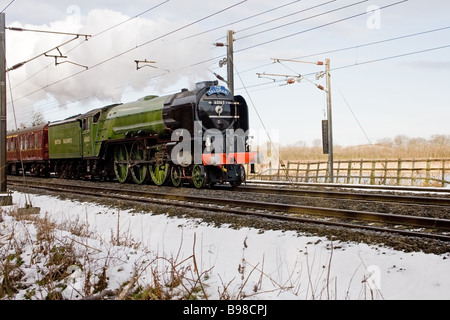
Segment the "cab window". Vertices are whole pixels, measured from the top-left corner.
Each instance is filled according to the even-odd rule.
[[[88,131],[89,129],[89,123],[88,119],[83,119],[82,122],[82,130],[84,131]]]
[[[93,118],[93,124],[97,124],[98,123],[101,116],[101,111],[100,111],[94,115]]]

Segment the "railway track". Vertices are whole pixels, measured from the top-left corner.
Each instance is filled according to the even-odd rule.
[[[425,193],[444,194],[450,195],[450,188],[426,187],[413,186],[379,185],[350,184],[332,183],[317,183],[295,182],[271,181],[251,180],[247,180],[247,185],[264,185],[274,187],[292,187],[315,188],[323,188],[361,190],[377,190],[385,192],[408,192]]]
[[[26,187],[30,189],[52,192],[74,194],[127,202],[136,202],[161,206],[177,207],[236,215],[254,216],[263,219],[331,226],[388,233],[410,237],[418,237],[450,242],[450,219],[378,212],[296,204],[292,203],[292,198],[318,197],[339,200],[345,199],[355,201],[372,201],[382,203],[393,203],[405,205],[438,209],[450,209],[450,199],[439,197],[418,197],[414,196],[344,192],[289,189],[279,189],[244,186],[237,191],[229,190],[205,190],[208,194],[197,195],[189,194],[192,189],[187,188],[177,189],[173,188],[163,189],[143,188],[137,191],[136,186],[124,184],[117,188],[118,184],[104,184],[100,185],[90,182],[75,183],[68,181],[29,178],[24,182],[23,178],[9,178],[9,187]],[[274,201],[260,197],[258,201],[238,198],[246,192],[248,198],[254,198],[264,194],[281,195]]]
[[[343,199],[359,201],[367,201],[386,202],[407,204],[414,205],[425,205],[446,206],[450,206],[450,198],[411,195],[387,194],[371,193],[332,191],[334,190],[316,190],[292,188],[257,187],[253,186],[244,186],[239,189],[244,192],[259,193],[277,194],[297,196],[326,198],[337,199]]]

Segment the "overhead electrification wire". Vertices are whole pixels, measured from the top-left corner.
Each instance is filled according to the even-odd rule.
[[[368,13],[367,12],[342,19],[313,28],[287,36],[288,37],[314,30],[319,28],[343,21],[360,16]],[[206,17],[183,27],[168,33],[158,38],[149,41],[138,46],[140,47],[155,41],[163,37],[176,32],[193,24],[206,19],[213,15]],[[40,89],[25,96],[20,99],[27,97],[37,92],[55,84],[59,83],[76,75],[80,73],[85,72],[85,69],[64,79],[62,79],[45,87]],[[177,71],[189,68],[198,65],[215,60],[221,57],[216,57],[214,58],[192,64],[188,66],[178,70]],[[129,50],[111,58],[103,61],[96,65],[94,67],[107,62],[114,59],[135,49],[135,47]],[[382,9],[402,3],[408,1],[407,0],[402,1],[380,8]],[[261,15],[268,12],[276,10],[276,8],[269,10],[259,14],[253,16]],[[250,46],[249,48],[245,48],[235,52],[243,51],[251,48]],[[274,41],[281,40],[281,38],[269,41],[269,43]],[[251,86],[248,88],[261,86],[260,84],[253,86]],[[149,9],[144,12],[139,15],[141,15],[147,12],[152,9]],[[340,68],[350,67],[356,65],[351,65],[349,66],[345,66]],[[98,35],[107,31],[106,30],[96,34]],[[285,6],[299,1],[295,1],[288,4],[284,5]],[[121,25],[127,21],[124,21],[116,26]],[[371,63],[369,62],[358,63],[360,64]],[[238,5],[246,1],[241,2],[235,5]],[[109,30],[115,27],[113,26],[107,30]],[[255,47],[263,44],[257,45],[251,47]],[[217,30],[217,28],[209,30]],[[189,37],[188,38],[194,37],[196,35]],[[398,37],[399,40],[403,37]],[[166,1],[161,4],[168,2]],[[244,19],[238,20],[243,21]],[[444,27],[440,29],[445,29]],[[386,57],[382,59],[387,59]],[[375,60],[371,62],[376,62]],[[336,70],[337,68],[332,69]],[[266,83],[261,85],[268,84]],[[126,20],[128,21],[132,19]],[[217,14],[220,12],[216,13]],[[425,33],[427,32],[422,32]],[[403,36],[406,37],[408,36]],[[285,38],[287,37],[282,37]],[[365,44],[368,45],[370,44]]]
[[[280,6],[262,12],[239,20],[230,24],[235,24],[243,21],[247,21],[249,19],[266,14],[285,7],[289,6],[303,0],[296,0]],[[168,2],[170,0],[167,0],[139,14],[134,17],[124,21],[103,31],[100,32],[92,36],[91,40],[95,37],[112,29],[121,25],[142,15]],[[15,86],[16,87],[26,81],[35,76],[50,66],[52,65],[50,63],[48,66],[37,72],[31,76]],[[224,26],[216,28],[190,36],[180,40],[185,40],[211,31],[216,30]],[[189,66],[190,67],[217,59],[219,57],[200,62],[193,65]],[[68,51],[68,53],[70,52],[82,44],[80,43]],[[335,0],[325,3],[326,4],[337,0]],[[117,55],[119,56],[130,51]],[[227,8],[222,11],[228,10],[230,8]],[[99,64],[89,68],[91,69]],[[117,57],[117,56],[110,58],[113,59]],[[135,47],[130,50],[136,49]],[[155,39],[151,41],[158,40]],[[238,3],[238,5],[242,3]]]
[[[337,49],[327,51],[314,54],[310,54],[305,56],[293,58],[294,59],[299,59],[308,58],[314,56],[322,55],[326,54],[333,53],[350,50],[357,49],[369,46],[395,41],[404,39],[421,35],[437,32],[445,30],[450,29],[450,25],[445,27],[439,28],[416,33],[387,39],[368,43],[363,44],[355,46],[348,47]]]
[[[446,48],[450,48],[450,44],[432,48],[415,51],[410,52],[402,54],[385,57],[356,63],[338,67],[331,68],[331,71],[334,71],[354,67],[385,61],[413,55],[429,52],[446,49]],[[271,84],[284,82],[284,80],[274,80],[276,81],[267,82],[246,87],[249,88],[253,88]],[[305,74],[301,77],[311,76],[316,74],[316,72],[313,73]],[[243,88],[239,88],[235,90],[239,90]]]
[[[292,2],[270,9],[262,12],[230,23],[217,27],[208,30],[188,37],[182,39],[182,40],[186,40],[194,37],[214,31],[221,29],[228,26],[234,25],[241,22],[250,20],[251,19],[277,10],[291,5],[299,2],[303,0],[297,0]],[[218,39],[222,39],[224,37],[222,37]]]
[[[202,62],[197,62],[185,67],[178,70],[178,71],[181,70],[190,68],[199,65],[212,61],[217,60],[221,58],[221,55],[220,57],[216,57],[201,61]],[[370,1],[368,0],[364,0],[352,4],[347,6],[336,9],[317,15],[313,16],[316,17],[321,16],[327,14],[352,6],[365,2]],[[234,53],[237,53],[265,44],[264,42],[263,44],[261,44],[242,49],[238,50],[235,50]],[[315,29],[326,25],[323,25],[318,27],[298,33],[296,34],[305,33]],[[267,43],[273,42],[281,39],[280,38],[266,42]],[[304,9],[304,10],[308,10],[319,6],[321,5],[318,5],[311,8]],[[236,41],[241,40],[244,38],[242,37],[235,40]],[[341,21],[346,20],[351,18],[353,17],[340,20]],[[408,1],[409,0],[404,0],[400,2],[399,3]],[[245,36],[245,38],[249,37],[251,36]],[[329,4],[327,3],[329,2],[325,3],[323,4]],[[191,37],[187,37],[189,38],[193,37],[192,35]],[[340,22],[338,21],[334,23]],[[366,12],[363,13],[366,14]],[[252,34],[255,35],[257,34]]]
[[[236,33],[239,33],[267,24],[301,13],[332,3],[336,1],[337,0],[332,0],[327,2],[316,5],[313,6],[293,13],[267,21],[264,22],[247,28],[236,31]],[[312,16],[305,19],[296,20],[296,21],[286,24],[279,26],[263,31],[251,35],[245,36],[248,37],[270,31],[290,25],[309,19],[329,13],[334,12],[339,10],[341,9],[337,9],[326,12],[316,16]],[[344,7],[342,8],[344,8],[358,4],[358,3]],[[365,2],[369,0],[365,0],[361,2]],[[243,37],[239,39],[242,39],[246,37]]]
[[[15,0],[13,0],[0,12],[3,13],[4,13],[9,6],[15,2]]]
[[[90,38],[92,42],[92,39],[98,36],[122,25],[143,15],[165,4],[171,0],[166,0],[138,14],[133,17],[123,21],[117,24],[97,33],[90,37]],[[52,62],[45,67],[41,69],[22,81],[14,86],[13,89],[19,86],[23,83],[29,80],[37,75],[52,65],[54,64]],[[80,46],[85,42],[83,41],[78,44],[66,52],[69,53],[71,52]]]
[[[139,17],[165,4],[171,0],[167,0],[165,1],[160,3],[142,12],[137,15],[113,26],[102,31],[92,36],[94,37],[98,36],[111,30],[128,22],[138,18]]]
[[[373,144],[371,140],[363,127],[361,123],[352,109],[349,103],[342,92],[338,86],[338,92],[339,90],[340,94],[344,101],[354,118],[360,128],[367,140],[370,145],[373,146]]]
[[[127,51],[103,61],[95,65],[90,67],[90,69],[95,68],[95,67],[112,60],[137,48],[150,43],[159,39],[162,37],[166,36],[182,29],[180,28],[164,35],[160,37],[149,41]],[[248,19],[252,17],[258,16],[275,10],[279,8],[287,6],[300,1],[295,1],[263,12],[252,16],[247,18]],[[38,90],[42,90],[54,84],[58,83],[78,74],[87,71],[83,70],[66,78],[62,79],[55,83],[47,85],[47,86]],[[103,31],[93,36],[94,37],[120,25],[124,23],[133,19],[132,18],[125,21]],[[155,6],[141,13],[134,17],[137,17],[163,4],[167,2],[168,0]],[[184,28],[213,16],[211,15],[183,27]],[[189,67],[218,59],[214,58],[198,63],[196,63],[190,66]],[[240,4],[247,1],[244,1],[223,10],[222,11],[228,10],[230,8]],[[36,91],[26,95],[28,96],[36,92]]]
[[[97,33],[92,36],[91,39],[107,32],[137,18],[165,4],[171,0],[166,0],[152,7],[141,12],[133,17],[123,21],[117,24]],[[38,71],[33,74],[26,79],[18,83],[12,88],[10,89],[13,89],[28,81],[49,67],[54,64],[52,62],[45,67]],[[85,42],[83,41],[78,44],[66,52],[69,53],[77,48]],[[79,100],[80,101],[88,99],[96,98],[94,97],[88,97],[88,98],[84,98]]]
[[[366,10],[364,13],[362,13],[338,20],[305,30],[279,38],[267,41],[263,43],[257,44],[252,46],[237,50],[235,50],[235,54],[257,47],[274,42],[290,37],[301,34],[305,33],[321,28],[334,24],[355,18],[367,14]],[[381,7],[380,10],[400,4],[408,1],[409,0],[404,0],[398,2]],[[334,12],[335,11],[340,10],[345,7],[341,7],[327,12],[316,15],[313,17],[317,17]],[[244,36],[246,37],[237,38],[236,41],[241,40],[245,38],[259,34],[263,32],[268,32],[269,30],[264,31],[260,32],[250,35]],[[272,64],[265,64],[265,65],[249,69],[242,72],[243,73],[267,66]],[[352,6],[366,1],[356,2],[348,6]],[[210,59],[211,61],[219,58],[220,57],[213,58],[215,59]],[[302,20],[298,20],[293,23],[301,21]],[[390,41],[389,39],[384,41]],[[297,57],[292,59],[298,59]],[[439,31],[440,29],[434,30]],[[310,17],[305,19],[310,19]]]
[[[356,62],[356,63],[345,66],[338,67],[331,69],[334,70],[338,70],[356,66],[374,63],[398,58],[403,57],[419,54],[428,52],[440,50],[448,48],[450,48],[450,44],[446,45],[432,48],[421,50],[411,52],[382,58],[360,62]]]
[[[236,7],[248,1],[249,0],[244,0],[239,2],[220,10],[180,27],[166,33],[143,43],[127,50],[121,53],[115,55],[109,58],[99,62],[88,68],[90,69],[83,70],[49,84],[46,86],[38,89],[15,100],[17,101],[23,99],[43,90],[49,87],[53,86],[80,74],[91,70],[106,63],[131,52],[137,49],[145,46],[156,41],[178,32],[189,27],[222,13],[226,11]]]
[[[431,30],[424,31],[406,35],[396,37],[382,40],[363,44],[342,48],[330,50],[312,54],[305,55],[297,57],[291,58],[292,60],[309,58],[316,56],[321,56],[327,54],[345,51],[352,50],[379,44],[396,41],[422,35],[433,33],[450,29],[450,25],[445,27],[443,27]],[[273,65],[273,62],[254,67],[241,72],[244,73],[255,70],[272,65]]]
[[[391,39],[384,40],[373,43],[372,44],[380,43],[390,41],[397,40],[418,35],[434,32],[450,28],[450,27],[445,27],[443,28],[436,29],[434,30],[426,31],[410,35],[403,36]],[[201,61],[179,69],[175,71],[180,71],[186,69],[203,64],[209,62],[216,60],[221,58],[221,55],[220,57],[216,57]],[[358,14],[360,15],[353,16],[343,19],[327,24],[326,25],[328,25],[342,21],[362,15],[363,14]],[[393,4],[388,5],[381,8],[379,9],[382,9],[402,3],[406,2],[408,0],[404,0],[404,1],[397,2]],[[325,26],[325,25],[321,25],[321,26],[314,28],[313,28],[309,30],[317,29],[317,28]],[[256,84],[258,85],[250,86],[251,87],[256,87],[261,86],[261,84]],[[361,62],[363,63],[358,63],[360,64],[364,64],[369,63],[371,62]],[[243,50],[235,51],[235,53],[237,52],[247,50],[245,49],[241,49]],[[355,65],[349,65],[351,66],[340,67],[343,68],[350,67]],[[252,68],[252,69],[243,72],[247,72],[257,68]],[[362,46],[366,46],[371,44],[364,44],[366,45],[360,45]],[[337,70],[339,68],[333,68],[333,70]],[[308,30],[304,31],[299,33],[302,33],[308,31]],[[390,58],[383,58],[385,60]],[[372,61],[372,62],[376,62],[377,61]],[[262,84],[263,85],[268,83],[266,83]],[[342,49],[337,49],[340,50]],[[159,77],[154,77],[157,78]]]
[[[92,66],[91,69],[101,65],[105,63],[115,59],[119,57],[135,50],[139,48],[147,45],[161,39],[180,31],[212,17],[215,16],[240,5],[248,1],[249,0],[244,0],[240,2],[223,9],[188,24],[173,30],[167,33],[150,40],[143,43],[116,55],[108,59],[102,61]]]
[[[247,96],[259,119],[264,130],[265,131],[270,143],[272,149],[273,148],[281,164],[281,167],[285,169],[286,171],[286,166],[281,158],[277,148],[276,148],[271,136],[269,133],[268,129],[266,128],[265,124],[256,107],[247,89],[239,72],[236,67],[236,66],[233,61],[233,63],[234,69],[240,80],[246,92]],[[288,179],[291,184],[293,183],[293,182],[288,174],[287,175]]]
[[[235,53],[241,52],[268,44],[282,40],[301,34],[322,28],[328,26],[341,22],[356,18],[367,14],[366,10],[365,12],[361,13],[344,18],[340,19],[324,24],[314,27],[298,32],[297,32],[284,36],[274,39],[257,44],[244,48],[235,51]],[[380,10],[384,9],[404,3],[408,1],[409,0],[403,0],[398,2],[381,7],[380,6]],[[236,39],[239,40],[244,38],[239,38],[241,39]]]
[[[277,10],[292,5],[301,1],[303,0],[297,0],[274,8],[273,8],[253,15],[221,26],[210,29],[206,31],[200,32],[190,36],[180,39],[180,41],[191,39],[198,36],[232,25],[234,25],[241,22],[250,20],[251,19]],[[178,70],[182,70],[199,65],[212,61],[217,60],[222,58],[221,55],[220,57],[216,57],[212,58],[199,62],[193,64]],[[218,41],[224,38],[225,37],[221,37],[217,39],[215,40]],[[333,0],[331,1],[324,4],[327,4],[335,1],[337,0]],[[302,12],[311,9],[310,8],[302,10]],[[317,6],[312,7],[315,8],[319,6]],[[291,13],[289,16],[292,15]]]
[[[370,0],[363,0],[358,2],[337,8],[324,12],[304,18],[285,24],[268,29],[261,31],[248,35],[241,37],[236,40],[241,40],[250,37],[264,33],[265,33],[284,27],[292,25],[297,23],[316,18],[332,13],[352,7],[369,1]],[[321,5],[317,5],[308,9],[307,10],[316,8],[322,5],[324,4],[321,4]],[[329,3],[324,3],[327,4]]]
[[[91,37],[91,39],[107,32],[118,27],[135,19],[165,4],[171,0],[167,0],[165,1],[160,3],[136,15],[119,23],[108,28],[95,34]],[[68,53],[72,51],[82,44],[81,43],[79,44],[68,51]]]
[[[236,24],[240,22],[247,21],[255,17],[260,16],[264,14],[272,12],[278,9],[286,7],[293,4],[301,1],[302,0],[297,0],[275,8],[268,10],[262,12],[243,19],[238,20],[231,23],[202,32],[186,37],[180,40],[185,40],[190,39],[203,34],[220,29],[227,26]],[[189,68],[222,58],[222,56],[218,57],[216,57],[192,64],[179,70],[181,70]],[[313,7],[301,10],[300,12],[303,12],[322,5],[330,3],[335,1],[337,0],[333,0],[326,3],[317,6],[313,6]],[[220,38],[216,40],[217,41],[223,38],[223,37]],[[289,16],[292,15],[291,13]],[[248,28],[251,29],[252,27]]]

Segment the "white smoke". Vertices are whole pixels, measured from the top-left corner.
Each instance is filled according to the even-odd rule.
[[[55,58],[42,56],[9,73],[10,84],[12,88],[12,97],[8,95],[9,102],[14,98],[16,113],[21,122],[25,122],[24,117],[31,116],[36,105],[42,106],[37,112],[42,113],[46,119],[53,120],[50,115],[46,113],[64,106],[68,103],[83,100],[98,104],[90,106],[87,110],[103,106],[100,103],[120,102],[125,93],[145,90],[146,94],[162,94],[178,85],[179,89],[199,81],[211,79],[211,75],[208,71],[209,63],[189,68],[193,64],[210,59],[211,38],[197,37],[187,40],[181,40],[185,37],[202,32],[195,26],[182,28],[183,24],[170,22],[161,17],[156,20],[137,18],[121,24],[131,18],[121,13],[109,10],[91,10],[87,16],[81,16],[76,6],[68,7],[68,15],[65,20],[39,26],[25,25],[16,22],[7,26],[27,29],[65,32],[92,35],[87,41],[81,37],[63,46],[60,45],[75,37],[67,35],[56,35],[40,33],[8,31],[6,48],[8,68],[38,56],[49,50],[58,46],[60,51],[54,50],[47,54],[68,56],[56,60],[60,64],[55,67]],[[141,63],[138,71],[135,60],[157,62],[153,64]],[[182,29],[169,35],[166,34],[178,29]],[[53,101],[46,105],[44,101]],[[87,98],[95,98],[93,102]]]

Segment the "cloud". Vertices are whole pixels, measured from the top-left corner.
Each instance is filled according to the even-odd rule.
[[[74,12],[68,12],[69,8],[78,7],[80,15],[87,15],[92,9],[107,9],[121,12],[127,15],[133,16],[139,10],[138,8],[148,7],[149,5],[147,0],[131,0],[126,2],[117,0],[80,0],[76,1],[70,0],[61,0],[57,1],[51,0],[40,0],[37,4],[37,0],[22,0],[11,4],[6,12],[7,23],[8,22],[12,23],[18,21],[25,24],[41,25],[46,24],[50,21],[63,20]],[[38,10],[39,14],[35,14]]]
[[[112,102],[120,102],[125,90],[141,90],[149,87],[149,93],[162,91],[179,83],[201,81],[210,76],[205,67],[187,68],[193,64],[210,59],[210,43],[199,38],[183,41],[183,37],[203,31],[194,26],[185,31],[180,26],[161,17],[155,20],[136,18],[126,23],[120,24],[131,17],[120,12],[104,9],[96,9],[89,11],[87,15],[78,15],[77,7],[72,7],[67,18],[42,25],[23,25],[17,22],[11,25],[28,29],[61,31],[93,35],[88,41],[81,37],[66,45],[61,45],[74,37],[30,32],[7,32],[7,61],[9,66],[40,55],[54,47],[59,46],[59,50],[53,50],[49,55],[62,55],[67,58],[56,58],[41,56],[18,69],[10,72],[11,82],[15,99],[19,99],[23,105],[32,104],[50,97],[58,101],[61,105],[91,96],[101,101]],[[157,62],[151,66],[137,71],[135,60],[147,60]],[[172,31],[181,29],[169,35]],[[57,67],[54,62],[60,63]]]

